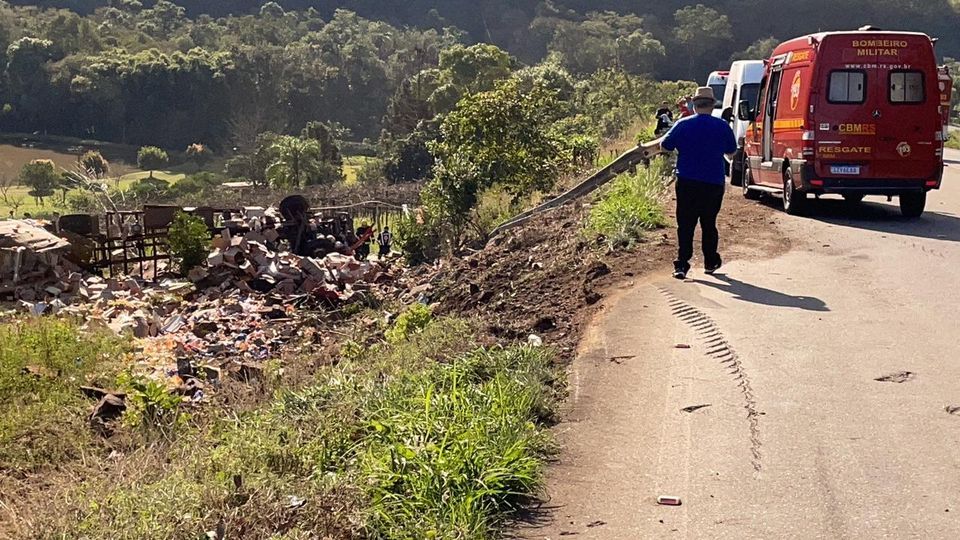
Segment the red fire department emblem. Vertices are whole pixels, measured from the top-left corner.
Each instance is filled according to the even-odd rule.
[[[791,91],[791,99],[790,103],[791,107],[791,110],[796,110],[799,102],[800,96],[802,78],[799,69],[796,73],[792,82]]]
[[[896,149],[898,153],[901,157],[908,157],[911,153],[912,150],[910,145],[906,142],[901,142]]]

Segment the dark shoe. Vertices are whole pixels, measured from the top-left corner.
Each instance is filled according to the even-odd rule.
[[[686,276],[690,269],[689,266],[682,265],[678,264],[675,264],[675,269],[673,275],[674,279],[683,280],[687,277]]]
[[[722,261],[718,256],[718,259],[714,262],[706,265],[705,270],[706,275],[712,275],[718,270],[722,267]]]

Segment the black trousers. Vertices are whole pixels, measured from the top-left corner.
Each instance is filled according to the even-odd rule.
[[[675,267],[686,271],[690,269],[689,261],[693,255],[693,242],[695,230],[698,222],[701,228],[701,246],[704,257],[704,262],[707,266],[720,262],[718,251],[719,235],[716,225],[716,220],[722,205],[725,186],[721,184],[712,184],[678,178],[676,185],[678,236],[679,249]]]

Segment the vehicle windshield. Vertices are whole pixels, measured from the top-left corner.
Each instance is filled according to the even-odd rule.
[[[755,110],[758,102],[760,89],[760,83],[753,83],[751,84],[744,84],[741,88],[741,94],[739,99],[748,101],[752,109]]]
[[[710,86],[713,90],[716,101],[715,108],[722,108],[723,101],[726,87],[726,83],[725,82],[721,84],[714,84]]]

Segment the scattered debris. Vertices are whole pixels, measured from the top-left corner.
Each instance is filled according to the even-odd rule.
[[[678,344],[673,348],[680,349],[691,349],[691,345],[687,344]]]
[[[528,345],[535,347],[543,347],[543,339],[538,336],[534,334],[530,334],[527,339]]]
[[[946,405],[945,410],[948,414],[960,416],[960,406],[953,405],[951,406],[947,406]]]
[[[698,405],[694,405],[685,407],[680,410],[683,412],[688,413],[692,413],[698,410],[704,408],[709,407],[712,405],[710,404],[702,404]]]
[[[601,520],[597,520],[586,525],[587,528],[593,528],[601,526],[606,525],[606,522]]]
[[[680,506],[682,503],[680,497],[674,496],[668,496],[662,495],[657,497],[657,503],[661,505],[676,506]]]
[[[623,364],[623,361],[632,359],[636,357],[636,355],[623,355],[621,356],[614,356],[609,359],[610,361],[619,365],[619,364]]]
[[[916,377],[916,373],[908,371],[902,371],[900,372],[893,373],[876,378],[873,380],[880,382],[885,382],[902,383],[910,381]]]
[[[90,416],[90,421],[95,421],[106,422],[120,417],[126,409],[125,398],[112,394],[105,394],[95,406]]]

